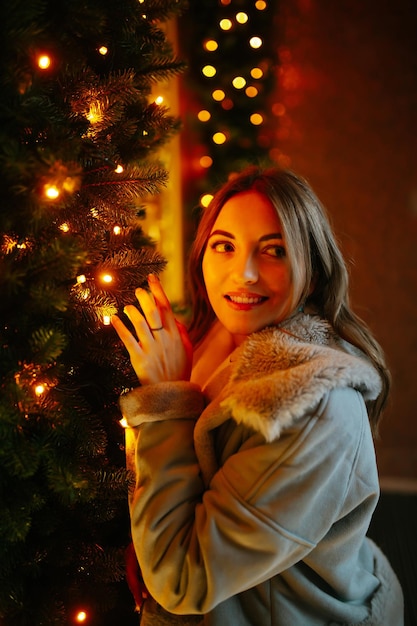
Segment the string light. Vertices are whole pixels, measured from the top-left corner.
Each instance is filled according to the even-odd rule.
[[[58,198],[60,194],[60,192],[56,185],[52,184],[45,184],[43,190],[44,188],[44,194],[48,200],[54,200]]]
[[[247,14],[244,12],[240,12],[236,14],[236,21],[241,24],[243,24],[247,22],[249,18]]]
[[[213,164],[213,160],[210,156],[206,155],[202,157],[201,157],[199,161],[201,167],[205,168],[205,169],[209,168]]]
[[[257,0],[255,3],[255,7],[256,9],[261,11],[266,9],[267,5],[267,3],[263,0]]]
[[[215,67],[211,65],[207,65],[202,68],[202,72],[206,77],[211,78],[215,76],[217,71]]]
[[[227,138],[224,132],[216,132],[212,137],[214,143],[215,143],[218,145],[220,145],[226,142]]]
[[[43,54],[38,57],[37,61],[38,67],[43,70],[44,70],[48,69],[51,65],[51,59],[48,54]]]
[[[75,619],[76,622],[81,623],[85,622],[87,619],[87,615],[86,611],[82,610],[76,614]]]
[[[209,39],[211,40],[207,40],[203,45],[205,49],[209,52],[212,52],[218,49],[218,44],[215,40]]]
[[[113,228],[113,232],[116,236],[117,235],[121,234],[121,227],[117,225],[116,224]]]
[[[236,76],[232,81],[233,86],[237,89],[242,89],[246,84],[246,80],[241,76]]]
[[[113,281],[113,277],[111,274],[105,273],[106,274],[102,274],[101,277],[102,282],[109,284]]]
[[[108,51],[108,49],[107,47],[103,45],[98,50],[99,53],[104,56],[107,55]]]
[[[245,91],[245,93],[249,98],[253,98],[257,96],[258,94],[259,93],[257,88],[253,86],[248,86]]]
[[[253,79],[259,79],[263,77],[263,73],[262,69],[258,67],[253,67],[250,73]]]
[[[162,104],[164,101],[164,99],[162,95],[161,95],[157,97],[156,97],[154,101],[156,105],[162,105]]]
[[[122,428],[128,428],[128,423],[125,417],[123,417],[123,418],[119,420],[119,424],[120,424]]]
[[[260,125],[262,124],[264,120],[262,115],[258,113],[255,113],[250,116],[250,122],[254,125]]]
[[[253,36],[249,41],[249,45],[253,48],[256,49],[260,48],[263,44],[263,42],[261,38],[257,36]]]
[[[225,93],[224,91],[220,89],[217,89],[212,92],[212,98],[216,101],[220,102],[221,101],[225,98]]]
[[[78,276],[77,277],[76,279],[78,284],[82,284],[86,282],[86,276],[83,274],[82,274]]]
[[[122,173],[124,170],[123,166],[119,164],[115,169],[115,173]]]
[[[107,314],[103,314],[103,323],[105,326],[109,326],[111,323],[111,316]]]
[[[223,30],[227,31],[231,29],[233,24],[232,25],[232,21],[230,19],[224,18],[226,19],[222,19],[219,23],[220,28]]]
[[[65,222],[66,223],[62,223],[59,227],[60,230],[65,233],[69,232],[70,230],[69,224]]]
[[[210,120],[211,118],[211,113],[207,110],[200,110],[197,115],[198,119],[202,122],[206,122]]]
[[[41,383],[40,384],[36,384],[34,390],[36,395],[39,397],[46,392],[46,385]]]
[[[211,194],[204,194],[200,199],[200,203],[202,207],[207,208],[213,198],[213,195]]]

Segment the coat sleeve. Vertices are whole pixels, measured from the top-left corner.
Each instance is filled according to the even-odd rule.
[[[136,408],[132,411],[132,403],[122,403],[122,411],[130,424],[140,424],[131,429],[129,436],[134,438],[136,485],[130,500],[132,536],[145,583],[153,597],[169,612],[179,614],[206,613],[222,601],[270,578],[306,557],[334,524],[362,501],[375,496],[375,474],[372,456],[360,479],[354,502],[347,497],[356,465],[369,434],[369,427],[363,400],[357,392],[347,389],[328,394],[314,414],[307,416],[275,441],[266,444],[259,434],[253,433],[235,453],[225,460],[206,489],[203,484],[193,444],[193,429],[201,407],[195,399],[200,393],[186,382],[181,389],[172,382],[165,402],[159,398],[158,412],[143,418],[156,389],[134,390]]]

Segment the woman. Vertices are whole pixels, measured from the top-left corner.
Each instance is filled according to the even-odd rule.
[[[219,626],[308,626],[335,624],[397,626],[403,625],[402,594],[397,579],[383,554],[365,535],[380,493],[372,437],[386,401],[390,380],[379,345],[349,307],[347,271],[324,211],[308,184],[290,171],[249,169],[229,180],[217,193],[202,218],[190,257],[194,316],[188,332],[195,349],[191,365],[189,338],[174,318],[158,279],[149,277],[150,293],[140,288],[136,293],[142,312],[129,305],[125,311],[134,326],[136,339],[116,316],[112,323],[128,350],[141,386],[121,397],[121,409],[128,422],[129,458],[136,473],[136,485],[130,497],[132,536],[143,578],[152,599],[145,603],[142,624],[196,623]]]

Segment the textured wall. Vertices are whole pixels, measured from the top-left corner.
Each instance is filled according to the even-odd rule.
[[[377,450],[381,475],[417,479],[417,127],[417,3],[413,0],[398,0],[394,3],[386,0],[281,0],[277,15],[277,41],[282,42],[279,87],[275,100],[285,106],[274,108],[278,112],[276,145],[282,162],[308,178],[328,209],[346,257],[350,261],[352,302],[357,313],[369,323],[386,352],[393,375],[394,387],[390,405],[382,425]]]

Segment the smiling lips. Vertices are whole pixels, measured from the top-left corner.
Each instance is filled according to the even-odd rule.
[[[255,306],[260,304],[267,300],[267,297],[257,295],[247,294],[226,294],[225,299],[235,305],[247,307]]]

